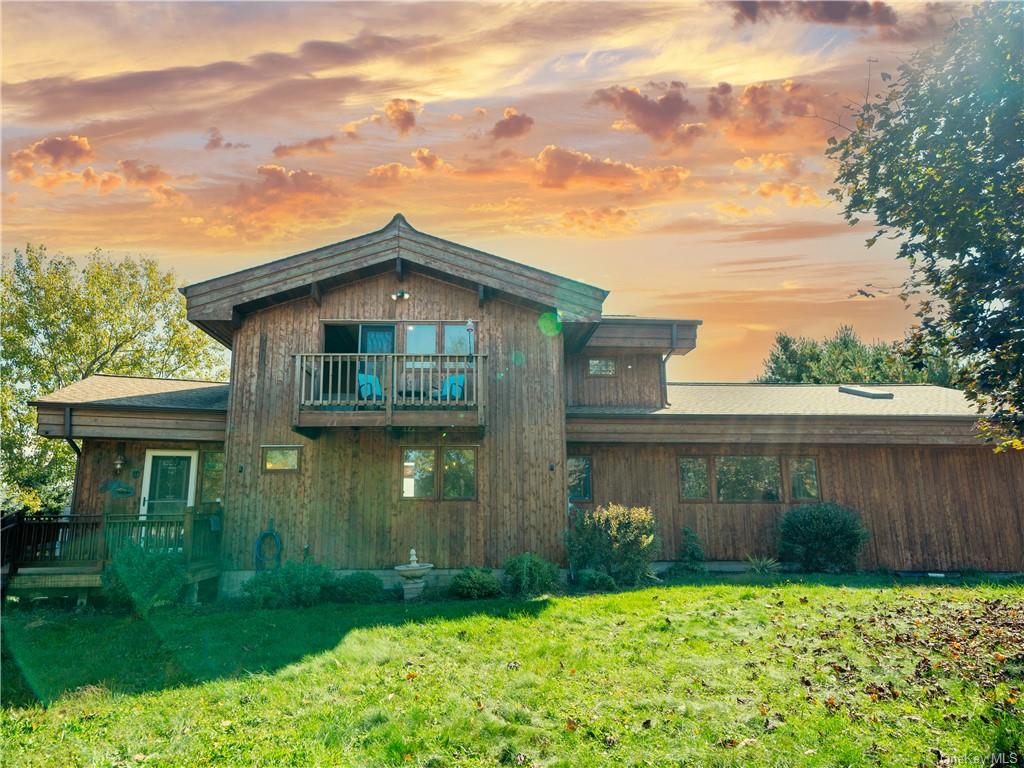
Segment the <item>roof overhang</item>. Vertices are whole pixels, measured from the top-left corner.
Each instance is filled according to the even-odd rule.
[[[558,311],[565,322],[598,320],[607,291],[415,230],[399,213],[383,229],[330,245],[182,288],[190,321],[230,348],[234,330],[245,315],[259,309],[303,297],[315,297],[326,290],[389,271],[413,270],[479,291],[484,296],[520,302],[544,310]]]
[[[662,355],[685,354],[696,347],[697,328],[702,324],[701,320],[606,316],[593,323],[565,323],[567,348],[574,352],[581,352],[635,354],[639,352],[657,353]]]

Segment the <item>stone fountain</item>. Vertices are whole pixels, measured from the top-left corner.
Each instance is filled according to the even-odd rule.
[[[415,549],[410,549],[410,556],[409,563],[395,566],[394,570],[402,577],[403,594],[406,601],[414,600],[420,597],[425,587],[425,575],[435,567],[431,563],[419,563]]]

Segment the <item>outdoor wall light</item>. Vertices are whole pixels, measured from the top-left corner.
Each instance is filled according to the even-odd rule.
[[[394,301],[407,300],[411,297],[409,293],[403,289],[399,289],[399,290],[391,294],[391,299]]]
[[[127,462],[127,460],[124,455],[125,449],[125,445],[123,442],[119,442],[117,448],[117,453],[114,459],[114,465],[115,473],[119,474]]]

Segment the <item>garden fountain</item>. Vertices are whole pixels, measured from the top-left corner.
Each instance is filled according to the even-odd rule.
[[[415,600],[422,594],[425,584],[425,575],[435,567],[431,563],[419,563],[415,549],[410,549],[410,556],[409,563],[396,566],[394,568],[402,578],[403,594],[406,601]]]

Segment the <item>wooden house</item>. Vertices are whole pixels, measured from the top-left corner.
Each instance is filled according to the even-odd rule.
[[[232,351],[230,384],[95,376],[37,400],[39,434],[73,441],[80,454],[71,516],[39,522],[14,556],[25,584],[43,584],[57,565],[82,568],[79,584],[94,584],[96,567],[110,554],[112,525],[135,537],[165,535],[190,556],[196,581],[220,570],[222,589],[233,592],[279,542],[284,560],[310,558],[339,570],[386,569],[406,560],[410,547],[442,571],[472,565],[500,567],[505,558],[528,550],[562,562],[567,506],[617,502],[650,506],[660,522],[663,560],[673,560],[683,525],[697,531],[712,561],[734,561],[775,552],[775,524],[789,506],[821,498],[859,509],[872,535],[862,561],[866,569],[1024,571],[1024,454],[994,452],[975,437],[975,415],[960,392],[929,386],[850,387],[672,383],[666,380],[666,361],[695,349],[700,321],[603,315],[605,290],[419,232],[399,214],[379,231],[186,287],[188,319]]]

